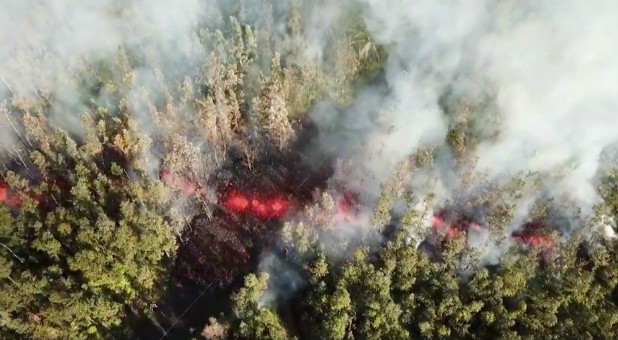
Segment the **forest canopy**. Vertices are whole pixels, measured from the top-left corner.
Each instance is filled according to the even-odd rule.
[[[468,5],[398,0],[391,3],[362,0],[312,1],[135,0],[87,5],[74,0],[28,6],[0,0],[5,9],[0,69],[0,335],[5,339],[159,338],[252,339],[566,338],[611,339],[618,337],[618,244],[615,233],[618,214],[618,171],[615,88],[608,79],[617,78],[616,46],[598,42],[618,37],[613,25],[618,8],[611,0],[598,0],[583,11],[575,0],[566,0],[558,12],[554,5],[481,0]]]

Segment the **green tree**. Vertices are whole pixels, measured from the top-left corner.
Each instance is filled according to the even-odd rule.
[[[134,177],[127,176],[131,152],[138,149],[121,149],[104,141],[122,138],[136,138],[132,148],[140,145],[138,136],[134,134],[114,135],[113,129],[106,129],[98,136],[80,146],[64,133],[50,129],[41,116],[30,116],[27,131],[33,147],[31,156],[40,180],[27,180],[11,172],[6,173],[7,179],[13,189],[19,192],[23,201],[21,207],[12,211],[0,206],[1,273],[0,322],[3,335],[36,338],[81,338],[104,335],[119,325],[129,307],[145,308],[149,295],[155,296],[153,289],[164,267],[165,260],[172,257],[176,248],[175,235],[177,228],[166,216],[169,203],[162,185],[143,176],[137,167]],[[116,151],[105,154],[106,149]],[[101,122],[111,117],[101,117]]]
[[[235,337],[243,339],[287,339],[288,335],[282,324],[280,319],[275,310],[260,304],[260,300],[266,291],[268,282],[268,274],[261,273],[257,276],[251,273],[246,277],[244,286],[237,293],[232,296],[232,308],[235,315],[238,319],[232,323],[232,330]]]

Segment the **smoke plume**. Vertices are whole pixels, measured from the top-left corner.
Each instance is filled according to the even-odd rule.
[[[438,99],[447,89],[462,96],[486,92],[494,95],[500,120],[498,138],[482,141],[476,152],[479,171],[487,171],[494,177],[514,174],[520,171],[560,172],[561,177],[552,182],[550,190],[556,193],[568,193],[588,210],[599,201],[592,182],[599,166],[599,158],[603,150],[618,139],[617,125],[618,87],[612,82],[618,75],[618,63],[615,58],[618,48],[618,32],[615,28],[618,12],[618,3],[605,0],[582,3],[578,1],[543,2],[527,1],[498,1],[478,0],[465,3],[403,0],[388,2],[365,0],[364,18],[368,28],[379,43],[393,46],[386,68],[386,80],[390,91],[370,106],[372,91],[357,99],[363,110],[354,109],[353,119],[362,119],[370,113],[380,112],[379,117],[383,125],[392,128],[388,134],[377,128],[378,124],[369,124],[370,156],[362,153],[358,157],[371,175],[384,179],[384,169],[411,153],[420,145],[443,140],[447,129],[447,119],[438,104]]]
[[[453,179],[459,172],[452,151],[444,145],[455,120],[440,101],[447,94],[457,99],[474,101],[481,97],[492,97],[498,122],[479,122],[479,143],[474,152],[476,171],[488,173],[491,181],[528,171],[538,171],[549,177],[544,189],[553,195],[569,194],[589,215],[599,200],[594,181],[601,164],[600,155],[618,139],[618,58],[618,2],[611,0],[516,1],[510,0],[433,1],[429,0],[346,0],[334,1],[184,0],[76,1],[22,1],[0,0],[0,98],[47,98],[53,94],[54,103],[48,113],[51,123],[77,134],[81,133],[77,115],[88,111],[88,101],[107,102],[105,93],[94,99],[83,93],[92,80],[78,78],[88,63],[94,65],[117,58],[120,47],[149,61],[149,65],[133,70],[133,84],[125,95],[141,130],[153,136],[158,133],[147,105],[141,101],[144,92],[157,96],[166,96],[157,85],[159,72],[169,79],[193,78],[207,63],[209,53],[225,48],[200,41],[198,30],[222,27],[232,12],[243,22],[263,30],[280,54],[302,45],[302,52],[284,61],[301,67],[319,61],[322,65],[336,62],[324,53],[333,31],[348,13],[358,13],[373,42],[389,51],[382,73],[355,90],[351,104],[344,107],[324,101],[315,104],[310,113],[320,132],[316,148],[327,154],[335,147],[337,156],[355,163],[344,179],[349,190],[369,196],[365,203],[372,207],[396,166],[424,146],[436,146],[438,172],[421,176],[436,178],[442,193],[455,200],[459,185]],[[7,148],[17,143],[13,113],[0,107],[0,144]],[[517,225],[525,221],[532,197],[523,197],[515,215]],[[297,11],[304,24],[301,35],[289,33],[292,11]],[[190,139],[202,152],[209,152],[208,143]],[[181,120],[196,113],[189,108],[176,117]],[[263,48],[257,53],[270,61],[270,50]],[[268,66],[260,65],[250,72],[258,73]],[[416,187],[417,178],[408,184]]]

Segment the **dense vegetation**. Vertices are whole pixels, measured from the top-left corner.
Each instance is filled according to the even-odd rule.
[[[530,219],[554,221],[555,211],[573,211],[570,200],[543,197],[542,176],[531,172],[494,182],[473,171],[474,149],[482,135],[477,124],[492,121],[491,96],[475,98],[445,93],[441,105],[451,126],[441,145],[424,145],[399,164],[372,199],[368,223],[337,223],[336,195],[342,192],[350,160],[333,161],[332,177],[290,218],[263,220],[250,217],[223,221],[217,190],[229,181],[222,168],[267,177],[259,160],[274,156],[284,163],[310,122],[309,114],[315,106],[327,101],[335,108],[349,108],[356,93],[366,85],[379,83],[390,47],[376,44],[353,12],[341,24],[341,29],[328,35],[322,57],[309,61],[301,58],[307,28],[296,9],[287,14],[286,41],[277,40],[268,30],[245,25],[233,16],[222,29],[202,28],[197,36],[206,58],[186,72],[158,68],[148,52],[119,49],[113,61],[87,62],[73,74],[85,106],[71,107],[55,102],[54,92],[41,92],[33,99],[14,94],[2,103],[3,121],[15,131],[16,143],[4,151],[2,161],[0,231],[0,337],[41,339],[137,337],[134,320],[139,317],[160,326],[165,334],[182,323],[186,310],[200,315],[202,330],[191,330],[192,337],[258,339],[356,339],[459,338],[618,338],[618,240],[599,236],[593,226],[618,216],[618,169],[603,174],[598,190],[603,200],[592,216],[567,233],[552,229],[547,237],[556,243],[549,256],[543,246],[511,244],[493,260],[468,243],[465,232],[442,241],[435,257],[417,247],[429,233],[425,216],[441,205],[483,210],[492,240],[501,245],[523,196],[536,198]],[[169,316],[164,306],[187,281],[199,287],[194,295],[199,300],[206,289],[228,296],[227,305],[210,314],[189,303]],[[457,175],[459,202],[449,202],[431,189],[432,177],[441,154],[447,154]],[[68,110],[67,116],[80,117],[80,123],[60,124],[51,120],[52,110]],[[182,176],[182,181],[166,180],[162,170]],[[411,178],[428,178],[422,187],[409,185]],[[346,114],[333,108],[332,116]],[[275,266],[264,264],[274,258]]]

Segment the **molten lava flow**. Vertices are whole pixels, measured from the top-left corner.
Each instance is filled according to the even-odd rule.
[[[241,193],[234,191],[229,193],[223,203],[226,208],[231,211],[239,213],[243,212],[248,208],[249,202],[247,198]]]
[[[3,203],[7,200],[8,196],[8,188],[5,186],[1,186],[0,184],[0,202]]]
[[[358,220],[357,216],[360,209],[354,194],[347,192],[337,202],[335,218],[339,221],[354,223]]]
[[[11,208],[19,208],[22,204],[22,200],[19,194],[12,191],[9,187],[5,185],[1,185],[0,188],[0,203],[1,203]]]
[[[251,204],[251,212],[257,216],[267,218],[268,216],[268,206],[264,203],[257,199],[252,199]]]
[[[447,241],[459,235],[466,235],[468,231],[480,231],[488,227],[484,225],[476,223],[470,218],[465,216],[452,219],[450,214],[446,210],[442,210],[433,216],[431,223],[432,234],[427,237],[419,246],[420,249],[432,258],[439,259]],[[544,261],[549,261],[555,256],[556,244],[547,234],[547,230],[553,230],[554,228],[549,227],[542,222],[535,221],[527,223],[523,226],[521,230],[516,232],[511,235],[511,240],[521,245],[540,250],[539,254]]]
[[[447,238],[453,238],[457,236],[462,231],[467,231],[471,227],[472,223],[468,223],[460,221],[461,223],[455,222],[457,223],[449,223],[445,222],[445,216],[446,212],[444,211],[433,217],[432,226],[435,232],[440,232],[444,231]]]
[[[524,235],[513,235],[512,237],[513,239],[524,243],[532,247],[540,247],[546,249],[553,248],[553,244],[550,239],[544,236],[540,235],[528,235],[522,234]]]
[[[433,217],[432,226],[433,231],[438,233],[443,232],[445,238],[452,238],[464,232],[472,231],[479,231],[484,227],[466,218],[460,218],[452,222],[447,222],[446,211],[442,211]],[[511,236],[513,240],[526,244],[533,247],[541,247],[547,250],[553,248],[554,244],[549,238],[541,234],[539,230],[544,227],[538,223],[527,223],[522,231],[515,233]]]
[[[443,241],[457,237],[462,234],[466,234],[470,231],[478,232],[487,227],[477,223],[470,218],[465,216],[460,216],[453,219],[452,217],[446,209],[442,209],[437,214],[433,216],[431,227],[432,231],[439,239]]]
[[[540,248],[544,251],[550,251],[554,249],[554,242],[542,232],[548,227],[539,222],[531,222],[524,225],[522,230],[519,231],[512,234],[512,239],[521,243],[523,243],[531,247],[536,247]]]
[[[543,231],[549,229],[548,227],[541,222],[535,221],[537,222],[532,222],[526,223],[520,231],[513,233],[511,237],[515,240],[525,244],[532,247],[539,247],[545,251],[549,251],[553,250],[555,245],[553,241],[548,237],[547,237]]]
[[[435,229],[440,229],[443,223],[444,222],[442,217],[438,216],[434,216],[433,218],[432,227]]]
[[[266,212],[268,217],[273,218],[282,217],[287,211],[289,207],[289,202],[285,199],[281,197],[271,197],[265,201],[264,205],[266,206]]]
[[[13,190],[7,185],[0,185],[0,204],[3,204],[10,208],[19,208],[22,206],[23,202],[22,194]],[[30,197],[37,202],[41,202],[42,198],[40,195],[35,195]]]
[[[287,209],[288,207],[288,203],[286,200],[279,198],[275,198],[269,202],[269,204],[273,212],[276,214],[284,213]]]
[[[167,170],[163,170],[160,175],[162,180],[168,185],[181,189],[184,193],[188,195],[192,195],[198,193],[198,185],[180,176],[173,174]]]
[[[221,190],[219,194],[221,206],[228,211],[235,214],[249,214],[261,218],[280,218],[287,212],[290,206],[290,201],[280,194],[270,195],[254,195],[234,189],[232,190]],[[183,177],[172,173],[164,169],[161,173],[161,179],[168,185],[181,189],[183,193],[189,195],[204,194],[204,189]]]
[[[290,201],[285,198],[281,195],[274,195],[270,197],[266,197],[242,193],[236,190],[233,190],[228,193],[222,195],[222,204],[228,211],[239,214],[240,213],[247,213],[256,217],[268,219],[271,218],[279,218],[285,215],[291,206]]]
[[[433,217],[432,228],[436,233],[443,233],[445,239],[449,239],[471,230],[479,231],[484,227],[464,217],[456,219],[455,222],[447,222],[446,211],[441,211]],[[543,234],[542,230],[546,229],[546,226],[538,222],[532,222],[524,225],[522,230],[511,235],[511,238],[516,241],[527,245],[531,247],[540,247],[545,253],[554,249],[554,244],[552,240]]]
[[[446,230],[446,236],[450,238],[455,237],[459,232],[458,228],[453,224],[445,224],[443,216],[437,215],[433,217],[432,228],[433,226],[434,231],[439,232],[443,230]]]

